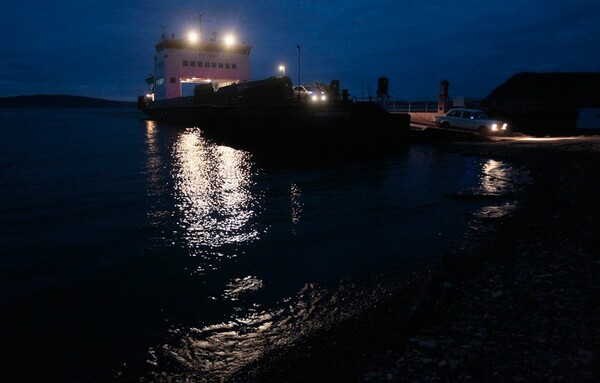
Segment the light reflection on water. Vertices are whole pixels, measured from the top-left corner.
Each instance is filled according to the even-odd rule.
[[[164,170],[168,165],[167,159],[163,158],[161,151],[161,144],[157,135],[159,129],[155,121],[145,121],[146,135],[146,155],[145,174],[148,180],[147,184],[146,193],[151,199],[151,208],[148,213],[152,223],[155,227],[161,227],[164,221],[168,219],[172,215],[172,211],[164,209],[161,203],[161,198],[170,193],[169,183],[170,179]],[[165,237],[163,232],[163,241]]]
[[[361,262],[364,249],[385,258],[388,245],[404,248],[406,237],[400,237],[402,230],[412,235],[406,225],[434,227],[446,211],[437,199],[449,185],[439,178],[449,171],[441,152],[433,160],[416,152],[408,157],[406,170],[397,165],[368,168],[374,175],[351,170],[345,176],[329,173],[299,177],[258,187],[256,165],[250,153],[215,144],[202,137],[199,130],[192,128],[178,133],[169,150],[170,161],[156,153],[156,126],[147,121],[148,158],[149,184],[166,183],[154,171],[168,164],[174,210],[161,213],[177,217],[175,232],[164,240],[181,242],[186,254],[197,259],[197,279],[221,272],[227,273],[226,281],[213,287],[210,295],[197,298],[209,300],[220,307],[230,305],[219,321],[173,324],[164,342],[149,349],[149,364],[155,381],[172,381],[189,379],[199,382],[220,381],[274,347],[292,343],[304,333],[356,311],[357,307],[340,310],[338,291],[328,292],[307,280],[303,290],[280,299],[274,307],[265,305],[260,297],[270,285],[269,273],[291,272],[276,266],[292,268],[283,261],[268,257],[268,253],[280,253],[282,259],[297,257],[310,258],[298,260],[302,267],[335,268],[341,263]],[[470,169],[452,169],[464,184],[451,184],[452,188],[466,188],[476,194],[501,197],[514,191],[527,177],[526,171],[497,160],[477,161],[467,159]],[[286,222],[292,235],[299,238],[295,245],[302,246],[301,252],[286,243],[292,238],[283,236],[271,240],[276,249],[257,246],[266,263],[250,271],[223,271],[224,259],[241,262],[240,256],[249,245],[264,242],[269,224],[260,229],[255,222],[264,218],[262,204],[272,204],[268,221],[278,224],[277,236],[284,232]],[[487,200],[474,208],[476,218],[491,218],[506,215],[516,207],[513,201]],[[353,301],[359,306],[371,300],[364,296]],[[354,223],[355,214],[366,214]],[[259,191],[271,187],[267,196]],[[288,209],[284,218],[278,209]],[[429,235],[426,227],[418,235]],[[398,232],[388,229],[398,224]],[[403,239],[391,241],[393,235]],[[370,237],[369,229],[378,234]],[[340,245],[347,239],[350,245]]]
[[[240,315],[232,315],[231,319],[217,324],[202,327],[172,328],[170,332],[170,340],[157,349],[151,349],[148,363],[157,368],[151,374],[152,380],[157,382],[190,381],[201,383],[224,381],[250,363],[258,359],[267,351],[293,344],[298,339],[314,330],[344,319],[364,309],[361,302],[369,301],[371,297],[361,292],[354,295],[352,299],[347,300],[348,296],[339,292],[332,294],[313,284],[306,284],[296,297],[285,299],[279,307],[264,311],[257,306]],[[162,368],[169,365],[177,367],[177,372],[163,373]],[[350,303],[342,305],[341,301]]]
[[[476,192],[484,196],[497,197],[506,196],[515,192],[520,189],[523,184],[529,181],[529,174],[527,170],[523,168],[519,168],[505,162],[492,159],[488,159],[481,167],[480,183]],[[500,201],[495,204],[486,204],[474,215],[478,218],[482,218],[486,219],[493,218],[499,218],[510,214],[516,209],[517,205],[515,201]]]
[[[147,147],[146,154],[146,174],[148,178],[148,184],[150,187],[148,190],[148,194],[155,197],[161,194],[161,188],[164,188],[164,180],[162,179],[160,170],[164,165],[162,157],[160,155],[160,149],[156,135],[157,131],[157,127],[155,121],[146,121],[146,143]]]
[[[483,163],[480,187],[484,193],[491,195],[498,195],[504,193],[510,185],[507,184],[511,181],[507,178],[509,175],[510,169],[506,164],[501,161],[491,159]]]
[[[291,192],[290,192],[292,208],[291,215],[291,220],[293,224],[299,223],[301,217],[302,211],[302,203],[300,200],[302,193],[298,185],[294,183],[290,187]]]
[[[240,294],[257,291],[263,287],[263,281],[255,276],[248,276],[243,278],[236,278],[226,285],[223,295],[223,298],[228,300],[235,301],[239,299]]]
[[[191,256],[213,258],[215,254],[214,250],[225,245],[251,242],[259,238],[259,232],[248,223],[255,215],[256,196],[251,193],[252,179],[252,172],[249,153],[224,146],[208,145],[198,129],[189,129],[182,133],[172,149],[173,165],[172,174],[176,206],[181,215],[180,224],[183,231],[182,237],[186,244]],[[206,271],[199,267],[198,272]]]
[[[288,344],[310,328],[339,317],[341,301],[372,302],[369,296],[346,300],[338,293],[341,279],[351,281],[405,265],[426,264],[442,255],[459,237],[468,213],[479,212],[482,218],[501,215],[511,203],[512,179],[521,172],[504,161],[488,161],[450,153],[433,145],[420,145],[384,158],[361,160],[338,159],[334,164],[280,164],[204,140],[197,129],[183,129],[149,121],[140,124],[138,118],[105,118],[96,111],[27,111],[27,123],[21,123],[21,111],[0,111],[11,114],[2,144],[3,220],[6,225],[2,267],[6,271],[1,290],[8,338],[7,348],[23,350],[38,368],[35,374],[38,380],[110,381],[95,377],[126,363],[138,381],[153,371],[165,374],[165,380],[184,381],[186,376],[206,376],[192,381],[215,381],[273,347]],[[500,193],[491,199],[458,200],[444,197],[470,188],[480,194]],[[19,353],[9,353],[20,363]]]

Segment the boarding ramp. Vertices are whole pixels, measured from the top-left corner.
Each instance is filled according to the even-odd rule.
[[[411,126],[416,127],[434,127],[433,117],[438,114],[437,110],[438,106],[438,100],[422,100],[414,101],[410,100],[408,101],[386,101],[382,103],[385,109],[392,114],[399,113],[408,113],[411,117]]]

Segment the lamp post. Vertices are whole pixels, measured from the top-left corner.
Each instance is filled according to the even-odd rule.
[[[279,68],[278,68],[281,73],[281,76],[284,77],[285,77],[285,69],[286,69],[284,65],[279,65]]]
[[[300,82],[300,46],[298,43],[297,47],[298,55],[298,85],[299,87],[301,83]],[[297,92],[297,95],[299,101],[300,99],[300,92]]]
[[[300,79],[300,49],[301,49],[300,45],[297,45],[298,57],[298,85],[300,85],[301,84]]]

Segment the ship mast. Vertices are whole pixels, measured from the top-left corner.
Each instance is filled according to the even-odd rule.
[[[203,15],[201,14],[196,15],[198,16],[194,16],[190,17],[191,20],[198,21],[198,34],[201,35],[202,35],[202,23]],[[206,21],[209,22],[211,21],[210,18]]]

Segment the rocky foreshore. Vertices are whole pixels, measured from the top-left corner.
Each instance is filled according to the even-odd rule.
[[[600,307],[600,255],[598,250],[600,179],[600,136],[565,140],[517,140],[490,142],[440,143],[450,150],[502,160],[528,167],[532,178],[520,201],[521,208],[512,214],[494,220],[495,231],[488,233],[474,249],[449,255],[410,288],[417,299],[391,295],[376,303],[368,313],[332,329],[325,329],[287,351],[283,357],[269,356],[237,377],[233,381],[291,382],[600,382],[598,366]]]
[[[371,356],[372,363],[366,366],[363,376],[355,381],[375,382],[600,382],[598,367],[600,308],[600,259],[598,249],[600,180],[600,137],[563,140],[474,143],[458,145],[461,151],[493,157],[528,166],[534,180],[526,191],[523,202],[525,206],[513,216],[502,218],[499,230],[489,236],[473,254],[459,256],[457,260],[441,266],[437,273],[418,314],[419,324],[400,347]],[[468,261],[468,272],[461,268]]]

